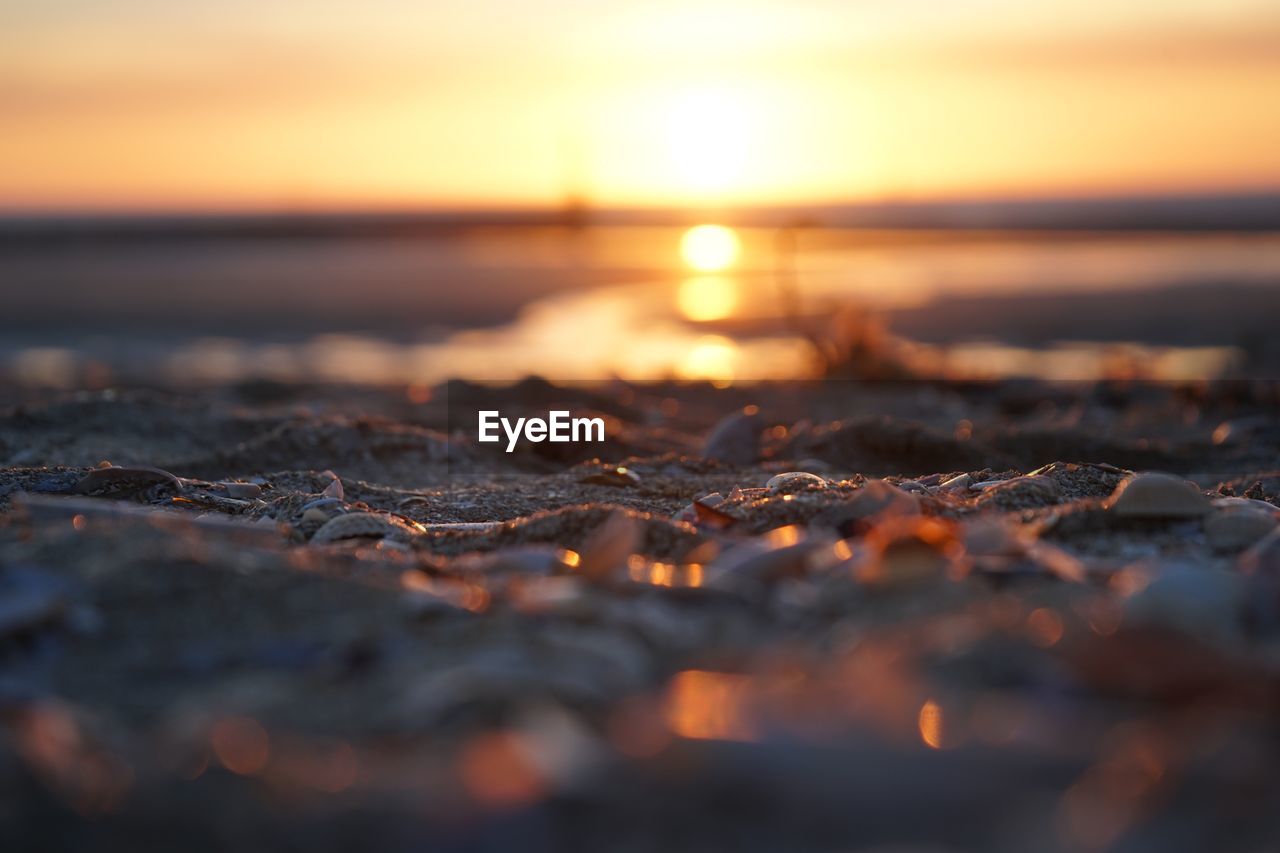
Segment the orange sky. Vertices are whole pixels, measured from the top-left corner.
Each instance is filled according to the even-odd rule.
[[[592,0],[363,0],[187,0],[47,1],[0,15],[0,208],[312,208],[557,203],[568,192],[582,192],[600,204],[690,204],[1012,194],[1280,187],[1280,14],[1273,0],[946,0],[900,0],[894,4],[839,0],[659,0],[653,3]]]

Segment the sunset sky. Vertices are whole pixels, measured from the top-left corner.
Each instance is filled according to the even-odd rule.
[[[573,192],[601,205],[757,203],[935,197],[1280,188],[1280,8],[1273,0],[898,0],[692,0],[644,2],[589,0],[317,0],[114,0],[42,0],[0,10],[0,209],[299,209],[556,204]]]

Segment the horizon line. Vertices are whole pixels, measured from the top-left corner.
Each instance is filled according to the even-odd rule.
[[[872,199],[736,204],[637,204],[597,205],[572,197],[558,204],[510,204],[422,206],[357,205],[310,209],[289,208],[45,209],[0,208],[0,227],[10,239],[24,231],[33,236],[87,230],[118,234],[175,230],[196,232],[348,229],[408,228],[676,226],[711,221],[738,227],[768,227],[1006,229],[1028,228],[1097,229],[1280,230],[1280,185],[1256,189],[1207,189],[1077,194],[1047,193],[1041,195],[977,194],[960,197],[884,197]]]

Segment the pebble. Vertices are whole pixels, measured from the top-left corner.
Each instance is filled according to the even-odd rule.
[[[557,577],[533,578],[512,587],[509,592],[512,605],[519,611],[525,613],[570,616],[588,616],[593,610],[591,597],[581,581],[574,577]]]
[[[785,577],[801,577],[807,573],[811,564],[811,557],[822,547],[822,543],[814,541],[803,541],[779,547],[772,547],[760,541],[752,541],[732,547],[715,559],[708,568],[707,586],[714,589],[739,589],[744,585],[765,584],[772,583]]]
[[[1035,567],[1043,573],[1067,582],[1082,583],[1087,580],[1088,575],[1086,566],[1081,560],[1060,547],[1041,541],[1035,541],[1028,547],[1027,556]]]
[[[1126,626],[1142,625],[1167,628],[1212,642],[1228,645],[1238,642],[1242,636],[1243,593],[1244,589],[1240,576],[1233,573],[1196,566],[1175,564],[1163,567],[1149,584],[1126,600],[1123,610],[1123,621]]]
[[[1087,580],[1087,569],[1080,560],[1063,549],[1045,542],[1013,538],[1004,542],[982,541],[980,536],[972,536],[966,532],[965,545],[975,570],[993,577],[1032,576],[1042,578],[1055,578],[1062,581],[1077,583]]]
[[[894,542],[874,558],[863,565],[864,569],[859,575],[860,580],[874,587],[888,588],[912,585],[922,582],[939,580],[944,578],[951,565],[950,560],[934,546],[919,540],[911,539]]]
[[[580,478],[579,483],[605,485],[623,488],[638,486],[641,482],[641,476],[631,469],[621,466],[595,471]]]
[[[1280,578],[1280,530],[1273,530],[1246,551],[1239,559],[1239,568],[1247,574],[1263,575]]]
[[[1280,508],[1266,501],[1249,498],[1237,497],[1224,497],[1211,500],[1213,505],[1218,508],[1241,507],[1249,507],[1264,511],[1276,516],[1280,516]]]
[[[921,512],[919,498],[897,487],[885,480],[871,480],[856,491],[848,503],[853,518],[867,518],[874,515],[895,516],[917,515]]]
[[[827,481],[820,476],[802,471],[793,471],[779,474],[772,477],[766,482],[766,488],[770,491],[776,493],[787,493],[813,487],[822,488],[827,487]]]
[[[1021,556],[1033,540],[1019,527],[1001,520],[988,517],[980,517],[964,523],[962,527],[962,540],[969,554],[988,556]]]
[[[944,481],[938,485],[938,489],[946,491],[961,491],[966,490],[972,485],[973,480],[970,474],[964,473]]]
[[[961,567],[959,559],[964,552],[953,525],[936,519],[901,518],[882,523],[867,536],[868,553],[857,571],[858,580],[875,588],[895,588],[945,580],[958,574]]]
[[[227,482],[223,484],[228,497],[235,499],[252,499],[260,497],[262,493],[262,487],[253,483]]]
[[[760,450],[761,419],[755,406],[750,406],[721,420],[712,430],[704,446],[702,455],[706,458],[741,465],[753,464],[758,458]]]
[[[1261,539],[1278,526],[1276,518],[1271,512],[1250,506],[1228,506],[1217,508],[1206,517],[1204,525],[1205,534],[1211,546],[1217,551],[1237,551],[1248,547]]]
[[[330,520],[330,516],[318,507],[313,507],[305,510],[300,519],[301,523],[305,525],[310,524],[323,525]]]
[[[643,537],[642,525],[637,519],[623,512],[617,512],[602,523],[589,535],[582,547],[579,570],[584,577],[601,581],[626,565],[628,558],[639,550]]]
[[[702,501],[695,501],[692,505],[695,517],[693,523],[700,527],[716,530],[726,530],[735,526],[738,522],[737,518]]]
[[[701,504],[704,508],[713,507],[724,501],[724,497],[716,491],[697,499],[678,512],[673,516],[674,520],[692,524],[697,522],[699,517],[698,504]]]
[[[311,538],[311,544],[321,544],[345,539],[367,537],[382,537],[399,533],[411,532],[407,526],[395,522],[387,516],[374,513],[354,512],[334,517],[321,526]]]
[[[1173,475],[1155,472],[1144,472],[1122,481],[1105,503],[1106,507],[1117,516],[1133,518],[1188,518],[1204,516],[1212,506],[1194,484]]]

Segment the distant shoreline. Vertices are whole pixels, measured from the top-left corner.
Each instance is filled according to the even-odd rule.
[[[1106,196],[1075,198],[938,200],[743,207],[734,209],[684,208],[512,208],[400,211],[157,213],[0,213],[0,245],[28,245],[90,240],[125,241],[315,238],[397,238],[440,235],[485,228],[580,228],[622,226],[680,226],[711,220],[740,227],[782,228],[1077,231],[1253,232],[1280,231],[1280,189],[1250,193],[1213,193]]]

